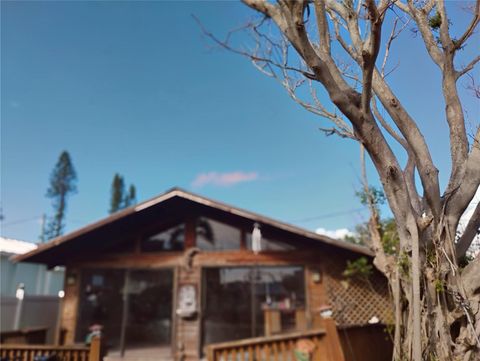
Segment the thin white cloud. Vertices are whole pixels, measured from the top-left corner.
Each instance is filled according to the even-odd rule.
[[[315,232],[319,234],[327,236],[331,238],[343,240],[346,236],[354,236],[354,233],[350,231],[346,228],[344,228],[333,230],[328,230],[324,228],[317,228]]]
[[[222,173],[216,172],[210,172],[202,173],[198,174],[192,182],[192,187],[199,188],[208,185],[212,185],[224,187],[232,186],[239,183],[248,182],[256,180],[260,177],[257,172],[251,172],[235,171],[233,172]]]

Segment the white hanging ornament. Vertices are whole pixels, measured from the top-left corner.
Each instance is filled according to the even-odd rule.
[[[254,223],[254,228],[252,232],[252,252],[253,250],[254,254],[258,254],[261,250],[261,243],[262,235],[260,230],[260,226],[258,223]]]

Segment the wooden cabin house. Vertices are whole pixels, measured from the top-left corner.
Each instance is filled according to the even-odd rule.
[[[340,330],[363,327],[374,321],[386,323],[391,319],[386,280],[377,271],[366,281],[348,281],[342,275],[348,261],[373,255],[365,248],[319,235],[269,218],[178,189],[173,189],[157,197],[119,212],[88,226],[53,240],[26,254],[17,257],[17,261],[43,263],[49,267],[66,266],[65,293],[62,303],[61,325],[65,343],[83,343],[92,325],[101,324],[111,355],[146,357],[151,361],[161,355],[196,361],[204,355],[204,346],[214,343],[313,329],[321,323],[322,313],[331,310]]]

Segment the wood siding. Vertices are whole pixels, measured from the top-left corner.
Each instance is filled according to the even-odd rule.
[[[69,267],[66,273],[64,291],[65,289],[65,296],[62,301],[61,312],[61,327],[65,332],[63,341],[67,344],[73,344],[75,341],[75,333],[77,320],[80,291],[81,274],[80,269],[73,267]]]
[[[201,315],[197,313],[197,316],[190,319],[183,319],[180,317],[175,317],[175,338],[174,338],[176,345],[176,359],[189,360],[198,360],[200,357],[199,353],[201,340],[200,336],[201,324]],[[179,267],[177,270],[178,274],[177,281],[178,279],[177,290],[183,285],[191,284],[196,286],[197,306],[199,311],[201,308],[200,301],[201,303],[201,269],[197,267],[190,269],[183,267]],[[178,305],[174,305],[175,308]]]
[[[176,359],[197,360],[201,357],[202,327],[201,300],[202,288],[202,270],[209,267],[275,266],[302,266],[305,270],[306,300],[305,320],[308,328],[326,327],[320,315],[321,308],[328,305],[338,311],[341,306],[335,308],[335,303],[341,305],[343,301],[331,293],[342,286],[343,279],[341,273],[345,266],[347,258],[341,254],[337,255],[326,253],[322,250],[266,251],[256,255],[247,250],[242,250],[215,252],[204,252],[191,248],[181,252],[136,253],[124,254],[107,254],[97,257],[90,257],[87,261],[75,263],[68,267],[67,279],[69,274],[76,274],[76,283],[65,286],[66,295],[63,302],[63,309],[62,326],[66,331],[66,343],[74,342],[78,303],[81,269],[88,268],[154,269],[169,268],[175,269],[175,275],[172,316],[172,354]],[[183,319],[175,314],[178,301],[177,296],[178,291],[182,284],[191,284],[196,286],[198,316],[189,319]],[[377,293],[372,289],[354,285],[349,291],[362,292],[362,302],[368,302],[369,296],[373,300],[381,300],[383,307],[388,304],[388,297],[381,292]],[[366,308],[361,316],[355,315],[356,320],[360,318],[365,325],[371,315]],[[382,291],[386,285],[386,281],[375,275],[376,282],[380,282]],[[344,318],[348,315],[344,314],[336,320],[347,325]],[[374,307],[381,307],[377,303]]]

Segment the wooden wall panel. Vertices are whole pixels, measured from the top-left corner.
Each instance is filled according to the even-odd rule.
[[[338,324],[366,324],[372,314],[379,315],[382,321],[386,318],[378,311],[389,307],[388,295],[385,291],[386,282],[377,271],[372,278],[372,288],[352,283],[348,289],[344,289],[344,279],[342,275],[347,259],[342,253],[326,252],[319,250],[295,250],[286,252],[272,251],[264,251],[257,255],[247,250],[242,250],[219,252],[204,252],[190,248],[183,252],[166,252],[135,254],[118,254],[102,255],[101,258],[75,264],[68,268],[68,272],[76,273],[76,282],[72,285],[65,285],[66,296],[63,301],[62,314],[62,326],[66,331],[66,343],[74,343],[80,281],[80,268],[122,268],[143,269],[176,268],[176,284],[173,291],[177,293],[182,284],[192,284],[196,286],[198,316],[189,320],[181,318],[174,313],[177,307],[176,294],[174,296],[172,338],[172,349],[177,359],[196,360],[200,359],[201,333],[201,319],[202,269],[209,267],[237,267],[259,265],[272,266],[293,265],[305,267],[306,302],[306,319],[307,327],[323,327],[324,323],[320,316],[321,306],[331,305]],[[361,300],[363,309],[355,305]]]
[[[79,269],[67,267],[64,286],[65,295],[62,301],[61,318],[61,327],[65,332],[64,344],[73,344],[75,341],[75,333],[78,311],[78,305],[80,293],[80,282],[81,282]]]
[[[177,359],[190,360],[198,360],[200,357],[199,353],[201,338],[200,330],[201,328],[201,320],[200,311],[193,319],[183,319],[176,315],[175,318],[176,322],[175,326],[176,340],[176,355]],[[195,267],[189,269],[185,267],[179,267],[177,270],[177,281],[178,279],[177,291],[185,284],[195,285],[197,293],[197,308],[199,312],[201,308],[201,268]]]
[[[307,305],[309,312],[308,314],[311,327],[323,327],[322,320],[320,316],[320,308],[325,305],[329,304],[329,300],[325,291],[324,278],[323,271],[319,265],[309,265],[306,269],[306,278],[307,300]]]

